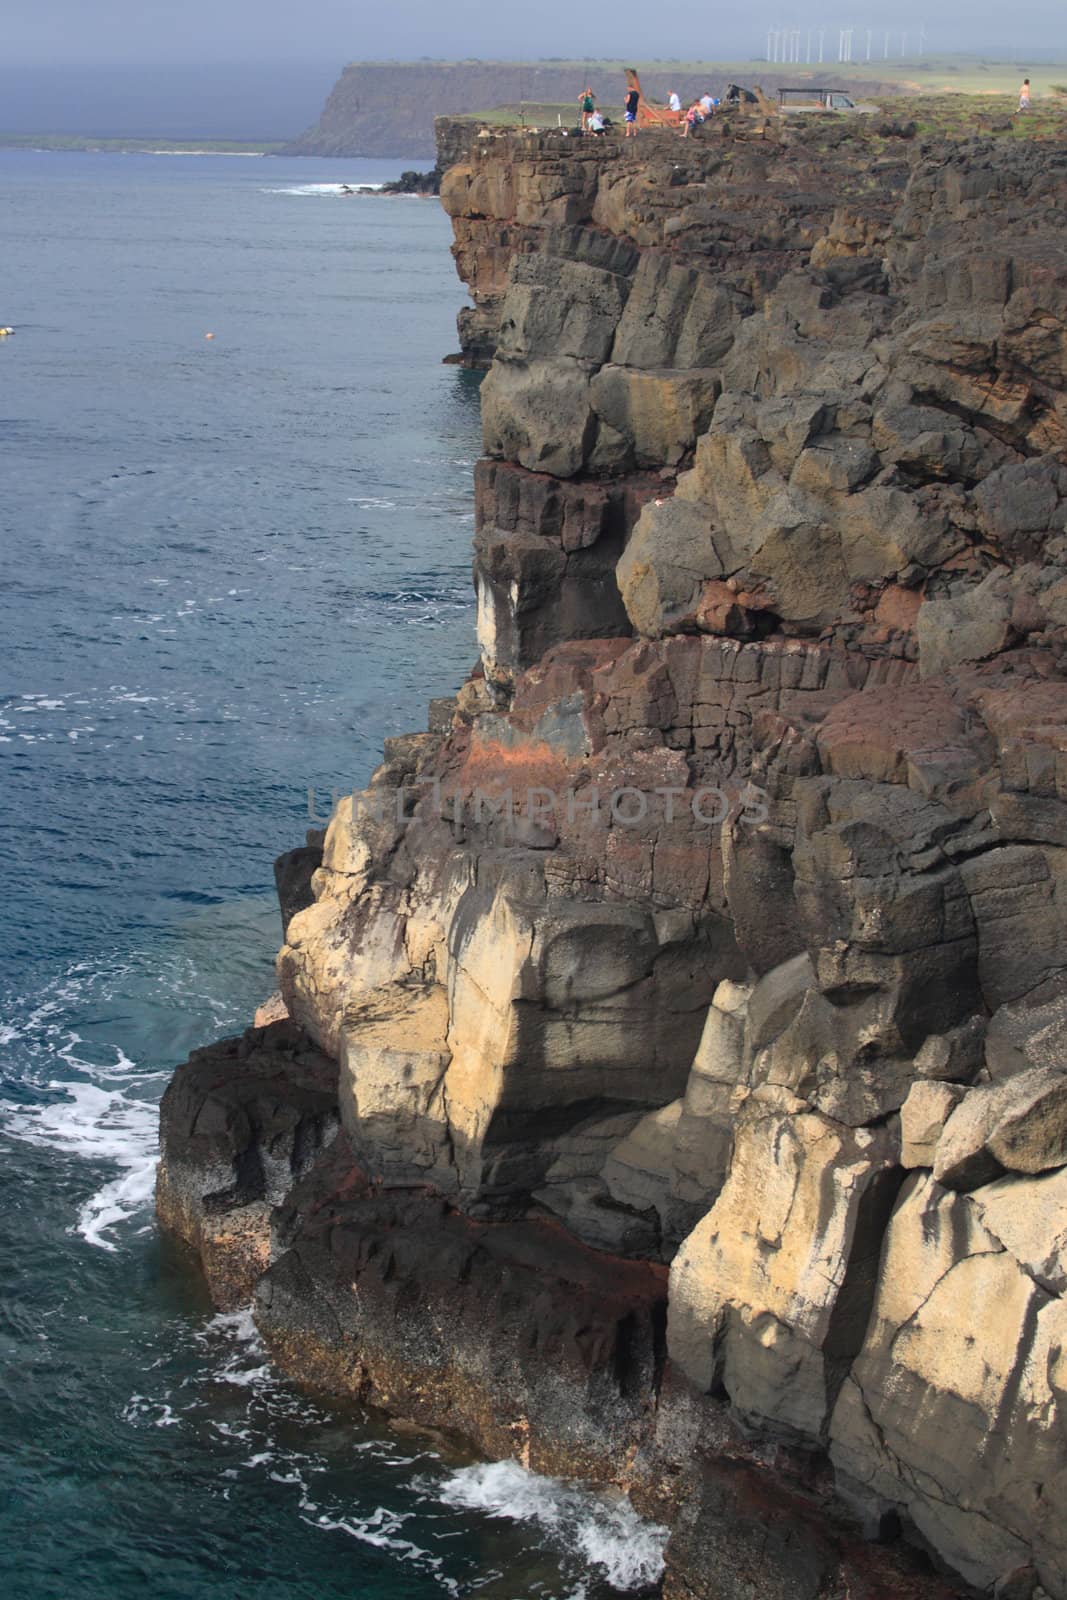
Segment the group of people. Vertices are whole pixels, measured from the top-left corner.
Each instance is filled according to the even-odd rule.
[[[696,126],[704,123],[720,105],[720,100],[707,92],[692,103],[682,115],[682,103],[676,92],[672,91],[668,100],[669,109],[678,115],[681,137],[688,137]]]
[[[668,100],[668,109],[676,118],[681,137],[687,137],[695,127],[707,120],[722,103],[707,92],[693,102],[683,114],[683,105],[678,93],[672,90]],[[608,125],[597,104],[592,87],[586,86],[579,97],[580,127],[583,134],[602,134]],[[635,87],[629,87],[625,98],[624,115],[624,133],[627,138],[636,137],[640,91]]]
[[[580,124],[582,133],[598,135],[603,133],[607,124],[604,117],[596,103],[595,97],[592,89],[587,86],[582,92],[579,98]]]

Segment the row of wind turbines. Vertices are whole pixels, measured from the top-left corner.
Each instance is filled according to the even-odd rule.
[[[926,43],[926,28],[923,24],[916,30],[900,30],[868,27],[864,30],[850,26],[838,28],[838,49],[836,59],[841,63],[855,60],[890,59],[892,42],[894,46],[899,35],[899,57],[907,58],[909,38],[917,39],[917,54],[924,56]],[[776,63],[823,63],[826,59],[826,34],[831,31],[824,27],[809,28],[791,27],[769,27],[767,31],[766,61]],[[866,36],[866,49],[863,55],[863,32]],[[854,38],[857,33],[856,54],[853,54]]]

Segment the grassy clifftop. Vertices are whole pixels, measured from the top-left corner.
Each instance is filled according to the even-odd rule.
[[[485,112],[487,108],[507,107],[509,120],[524,107],[544,124],[576,108],[579,93],[588,81],[605,107],[619,106],[624,92],[623,68],[636,64],[648,94],[662,100],[675,87],[684,98],[707,90],[718,94],[729,81],[759,82],[771,92],[780,85],[817,81],[825,87],[860,90],[865,97],[947,93],[1014,95],[1022,75],[1019,65],[929,56],[919,61],[882,61],[771,66],[766,62],[691,61],[553,60],[528,63],[483,61],[354,62],[347,65],[328,99],[318,123],[289,147],[292,153],[331,156],[390,156],[432,159],[434,116]],[[1050,67],[1032,75],[1037,98],[1067,78],[1067,67]]]

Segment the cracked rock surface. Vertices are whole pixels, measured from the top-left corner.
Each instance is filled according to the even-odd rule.
[[[475,481],[479,661],[453,703],[434,703],[427,731],[390,741],[382,767],[283,871],[286,934],[277,969],[289,1020],[194,1056],[165,1100],[160,1216],[200,1249],[222,1303],[256,1281],[257,1319],[277,1358],[307,1379],[550,1470],[617,1482],[673,1527],[663,1592],[680,1600],[995,1595],[1067,1600],[1067,491],[1067,148],[995,137],[942,145],[800,117],[771,139],[751,120],[713,122],[684,148],[665,134],[633,143],[441,131],[453,159],[441,187],[474,307],[460,321],[470,360],[484,362],[484,454]]]

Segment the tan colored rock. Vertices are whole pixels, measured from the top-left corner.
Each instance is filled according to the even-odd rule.
[[[370,789],[342,796],[338,801],[326,832],[323,856],[323,872],[343,875],[364,882],[374,863],[390,852],[403,829],[402,818],[395,791],[384,788]]]
[[[1003,1167],[1012,1172],[1034,1174],[1067,1164],[1067,1073],[1035,1068],[991,1092],[1006,1103],[998,1106],[998,1116],[989,1139],[989,1149]]]
[[[929,1175],[915,1173],[906,1184],[887,1232],[876,1297],[864,1346],[838,1399],[831,1426],[831,1454],[843,1488],[862,1505],[898,1506],[964,1579],[985,1589],[1030,1560],[1053,1557],[1048,1573],[1061,1572],[1059,1513],[1038,1485],[1062,1479],[1063,1467],[1057,1420],[1063,1413],[1063,1388],[1054,1357],[1065,1329],[1064,1303],[1048,1296],[983,1224],[975,1201],[942,1189]]]
[[[808,991],[814,987],[815,975],[810,958],[806,952],[794,957],[763,976],[751,991],[747,1007],[746,1046],[753,1055],[769,1044],[783,1032],[798,1012]]]
[[[264,1003],[257,1008],[254,1014],[253,1027],[258,1028],[265,1027],[275,1022],[287,1020],[289,1015],[284,999],[279,991],[275,991]]]
[[[770,504],[787,489],[786,480],[773,464],[768,447],[755,431],[726,418],[720,423],[718,416],[711,430],[697,441],[693,470],[680,476],[677,493],[680,498],[702,503],[709,509],[711,523],[724,534],[734,558],[732,566],[740,566],[770,534],[757,525]]]
[[[517,887],[503,882],[491,894],[474,888],[459,902],[451,931],[448,978],[450,1063],[444,1082],[445,1100],[464,1186],[493,1183],[493,1172],[512,1162],[541,1159],[531,1148],[532,1117],[548,1112],[559,1126],[559,1110],[601,1103],[653,1107],[681,1094],[715,979],[694,972],[694,962],[661,960],[665,948],[652,915],[636,906],[594,901],[540,903],[526,900]],[[496,1117],[513,1132],[509,1140],[489,1133]]]
[[[840,532],[845,565],[850,579],[872,582],[901,573],[914,561],[932,567],[948,559],[962,547],[964,537],[949,527],[946,518],[925,511],[918,496],[898,489],[876,485],[842,499],[837,509],[837,520]]]
[[[859,1349],[875,1274],[882,1226],[896,1186],[891,1141],[883,1130],[848,1131],[805,1109],[785,1091],[758,1090],[740,1116],[729,1176],[716,1204],[682,1244],[671,1268],[668,1341],[672,1361],[703,1391],[721,1382],[740,1412],[811,1440],[822,1436],[833,1395],[835,1363]]]
[[[827,434],[802,450],[793,471],[791,482],[798,487],[822,495],[851,493],[872,477],[880,465],[877,454],[864,441]]]
[[[342,1122],[357,1158],[364,1162],[373,1176],[386,1178],[389,1182],[433,1181],[446,1188],[454,1186],[443,1086],[450,1055],[447,1047],[448,1007],[444,987],[396,985],[371,995],[346,1010],[341,1039],[339,1090]]]
[[[1003,1170],[1032,1174],[1067,1164],[1067,1074],[1036,1067],[997,1086],[972,1088],[948,1121],[937,1150],[933,1175],[951,1188],[970,1190],[994,1178]]]
[[[720,1191],[728,1170],[737,1115],[748,1093],[745,1042],[745,1018],[750,988],[727,979],[716,988],[686,1085],[681,1114],[675,1128],[672,1181],[672,1195],[681,1205],[696,1208],[690,1226],[705,1212]]]
[[[1015,1258],[1050,1294],[1063,1295],[1067,1292],[1067,1167],[1048,1174],[1032,1178],[1011,1176],[977,1189],[971,1198],[985,1226]]]
[[[613,1148],[604,1165],[603,1176],[609,1193],[616,1202],[638,1212],[653,1209],[665,1210],[673,1171],[675,1140],[684,1104],[680,1099],[643,1117],[623,1140]]]
[[[278,983],[291,1017],[333,1058],[340,1056],[342,1013],[366,995],[409,976],[411,968],[405,942],[406,919],[400,908],[400,897],[394,886],[373,883],[362,887],[358,879],[341,878],[333,891],[293,918],[277,960]]]
[[[913,1085],[901,1109],[901,1165],[907,1168],[933,1168],[937,1144],[946,1122],[962,1098],[964,1092],[961,1088],[940,1082],[918,1082]]]

